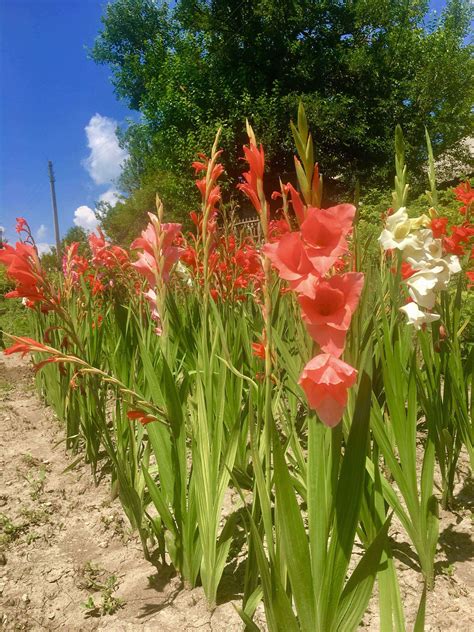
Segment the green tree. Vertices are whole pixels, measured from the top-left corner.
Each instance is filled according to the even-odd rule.
[[[162,174],[170,192],[179,190],[175,212],[181,213],[194,202],[188,183],[191,173],[189,165],[197,152],[211,146],[217,126],[223,126],[222,142],[226,170],[231,180],[237,178],[243,166],[238,160],[245,137],[245,118],[249,116],[260,140],[264,143],[271,172],[292,171],[292,141],[288,124],[302,98],[315,139],[321,168],[327,177],[340,176],[349,190],[357,178],[367,186],[384,185],[392,174],[393,130],[398,122],[404,129],[409,167],[416,171],[425,158],[424,125],[430,130],[436,156],[455,147],[472,132],[471,106],[473,94],[471,48],[464,44],[472,13],[468,0],[449,0],[442,15],[428,22],[428,2],[424,0],[242,0],[180,0],[173,6],[151,0],[119,0],[107,6],[101,29],[91,53],[94,61],[110,66],[117,95],[143,114],[140,122],[131,124],[121,137],[131,156],[121,182],[131,196]]]

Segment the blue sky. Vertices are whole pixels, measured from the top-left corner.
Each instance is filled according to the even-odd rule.
[[[40,242],[53,242],[50,193],[46,161],[52,160],[55,168],[60,227],[62,235],[73,223],[75,210],[82,205],[92,207],[101,194],[110,188],[111,183],[96,184],[83,164],[90,154],[85,128],[96,114],[121,122],[132,114],[115,97],[109,78],[109,70],[88,59],[85,47],[91,46],[100,27],[100,19],[105,3],[96,0],[0,0],[0,68],[1,78],[0,133],[0,222],[10,239],[14,238],[15,216],[20,215],[27,217]],[[91,132],[108,134],[113,127],[107,120],[97,119]],[[100,182],[114,173],[102,167],[102,173],[95,174]]]
[[[52,160],[55,168],[60,228],[63,235],[73,224],[76,210],[81,207],[93,208],[95,202],[105,193],[111,196],[114,188],[112,180],[118,175],[120,163],[123,157],[114,140],[115,122],[122,123],[132,113],[116,99],[109,78],[110,72],[87,58],[86,47],[91,46],[100,27],[100,18],[107,3],[97,0],[0,0],[0,225],[5,226],[7,238],[14,241],[15,216],[26,216],[39,242],[47,244],[54,242],[47,161]],[[444,0],[433,0],[431,7],[440,10],[444,5]],[[78,214],[87,220],[88,212],[83,208]]]

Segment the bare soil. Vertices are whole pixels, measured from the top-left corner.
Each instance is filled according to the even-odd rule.
[[[233,590],[232,567],[224,577],[224,591],[215,610],[208,609],[202,589],[186,590],[170,568],[152,564],[144,559],[139,541],[131,532],[118,500],[112,500],[107,479],[95,487],[89,468],[81,463],[68,470],[75,457],[65,452],[63,428],[35,393],[32,372],[27,361],[14,357],[5,357],[0,360],[0,619],[4,630],[76,630],[184,632],[231,632],[243,629],[234,605],[239,605],[239,595]],[[442,512],[440,544],[438,548],[436,586],[428,598],[426,631],[474,631],[474,610],[469,594],[474,585],[472,525],[473,489],[465,459],[462,459],[456,493],[457,504],[454,512]],[[411,629],[421,593],[420,575],[416,558],[404,535],[394,523],[391,535],[396,543],[396,560],[407,619],[407,629]],[[377,607],[373,599],[361,629],[379,630]],[[256,623],[263,625],[263,616],[260,612]]]

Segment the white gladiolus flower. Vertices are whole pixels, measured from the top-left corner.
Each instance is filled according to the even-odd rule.
[[[431,263],[433,264],[429,267],[427,266],[414,274],[406,281],[409,288],[409,293],[411,297],[418,305],[427,309],[433,309],[436,298],[435,292],[447,288],[450,278],[450,271],[447,263],[441,259]]]
[[[386,227],[382,232],[378,240],[384,250],[393,249],[397,249],[402,250],[414,240],[414,236],[410,234],[411,222],[406,211],[405,207],[401,207],[397,212],[387,218]]]
[[[443,256],[442,240],[434,237],[430,227],[431,219],[426,215],[421,215],[416,218],[409,218],[405,207],[401,207],[397,212],[387,218],[386,225],[379,238],[379,243],[385,250],[394,249],[401,251],[403,261],[409,264],[415,272],[406,280],[410,297],[414,301],[401,308],[407,317],[408,324],[412,324],[418,329],[424,324],[440,319],[440,315],[431,312],[435,305],[437,292],[447,289],[452,274],[460,272],[461,268],[458,257],[451,255]]]
[[[440,239],[433,238],[433,232],[429,229],[422,229],[415,233],[416,240],[408,245],[403,251],[403,259],[415,269],[422,269],[433,262],[442,258],[442,243]]]
[[[405,207],[400,207],[396,212],[388,216],[386,220],[386,227],[390,232],[394,232],[397,226],[404,224],[409,221],[408,214]]]
[[[451,274],[455,274],[460,272],[461,270],[461,266],[459,260],[459,258],[455,255],[448,255],[444,257],[444,261],[446,261],[449,270]]]
[[[407,324],[414,325],[415,329],[420,329],[423,325],[440,319],[440,315],[435,313],[424,312],[420,310],[417,304],[413,302],[411,302],[400,308],[400,311],[404,312],[407,318]]]
[[[414,219],[409,218],[405,207],[401,207],[397,212],[387,218],[385,228],[382,232],[378,240],[380,244],[385,250],[392,249],[397,249],[403,251],[408,248],[415,250],[419,250],[423,248],[423,244],[419,241],[416,231],[420,228],[429,224],[429,218],[424,215]]]

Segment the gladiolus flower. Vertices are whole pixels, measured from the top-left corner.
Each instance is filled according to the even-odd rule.
[[[465,215],[470,205],[474,200],[474,192],[469,181],[465,181],[455,188],[453,190],[458,201],[463,203],[463,206],[459,209],[461,214]]]
[[[131,420],[137,420],[144,425],[145,425],[156,420],[156,418],[142,411],[138,410],[132,410],[127,412],[127,417]]]
[[[432,231],[435,238],[439,238],[446,234],[447,225],[449,220],[445,217],[439,217],[432,219],[430,226]]]
[[[21,217],[17,218],[16,219],[16,231],[18,234],[22,232],[25,228],[27,225],[27,223],[25,219]]]
[[[319,354],[306,364],[299,380],[308,400],[310,407],[314,409],[323,423],[331,428],[340,422],[347,403],[348,395],[348,389],[353,386],[356,381],[357,371],[351,366],[339,359],[329,354]]]
[[[27,353],[36,352],[47,351],[47,347],[43,344],[28,337],[18,337],[16,342],[12,345],[4,350],[4,355],[10,355],[16,353],[21,353],[23,358]]]
[[[415,273],[415,269],[408,263],[406,262],[402,262],[401,267],[401,277],[404,281],[405,280],[409,278]],[[392,266],[391,271],[394,274],[396,274],[396,268]]]
[[[296,216],[299,226],[303,223],[306,217],[305,212],[305,207],[301,199],[299,192],[298,192],[289,182],[287,186],[291,197],[292,206]]]
[[[341,275],[336,275],[326,280],[321,280],[316,285],[314,298],[303,296],[297,297],[302,309],[302,315],[310,335],[320,346],[322,351],[340,358],[344,348],[346,335],[351,323],[352,316],[357,307],[364,282],[364,277],[362,273],[351,272]]]
[[[160,272],[164,282],[168,282],[170,272],[172,267],[180,257],[182,253],[182,249],[172,245],[174,241],[181,229],[181,224],[173,223],[164,223],[160,224],[157,217],[153,214],[149,214],[152,221],[136,240],[130,245],[132,249],[143,249],[144,252],[138,254],[138,260],[132,264],[139,272],[145,276],[151,286],[155,286]]]
[[[264,245],[262,249],[263,253],[270,259],[273,265],[278,271],[280,277],[289,282],[291,288],[295,291],[306,295],[310,297],[314,297],[315,291],[315,283],[318,277],[318,272],[308,257],[299,231],[291,233],[286,233],[278,242]]]
[[[319,275],[324,275],[334,264],[339,257],[348,251],[346,237],[352,229],[352,225],[356,210],[354,206],[349,204],[342,204],[328,209],[320,209],[309,206],[306,218],[301,227],[301,235],[305,246],[306,254]]]
[[[237,185],[237,188],[245,193],[252,203],[257,212],[260,213],[262,208],[258,187],[258,181],[263,182],[264,166],[264,151],[262,145],[258,149],[252,142],[249,146],[244,146],[243,149],[245,155],[245,159],[248,163],[250,168],[249,172],[244,172],[243,176],[246,182],[242,184]]]
[[[17,242],[14,248],[6,243],[0,251],[0,263],[7,266],[6,274],[16,282],[16,289],[4,295],[7,298],[24,298],[28,300],[28,305],[32,306],[36,303],[42,303],[45,310],[51,309],[52,305],[46,305],[47,301],[44,292],[45,279],[41,267],[35,247],[21,242]]]
[[[410,302],[399,309],[404,313],[407,318],[407,324],[412,325],[417,329],[421,328],[426,324],[440,319],[440,315],[432,312],[423,312],[418,306],[415,302]]]
[[[435,291],[446,289],[450,279],[450,271],[447,263],[443,260],[438,260],[433,266],[424,268],[411,276],[407,281],[411,298],[420,306],[430,310],[433,308],[436,300]]]
[[[265,360],[265,345],[262,343],[252,343],[252,351],[254,356],[259,358]]]

